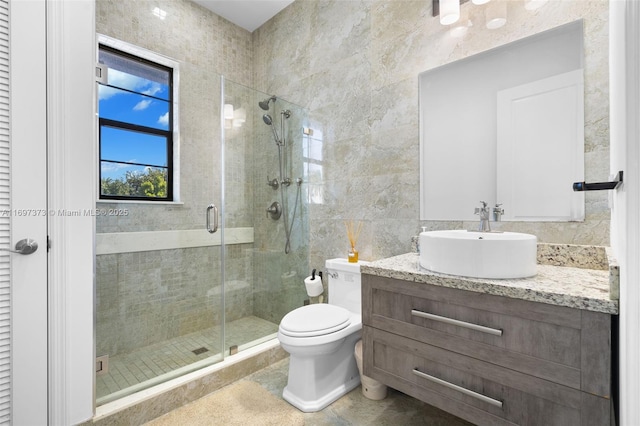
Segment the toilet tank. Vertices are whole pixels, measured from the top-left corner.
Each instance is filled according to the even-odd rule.
[[[328,279],[328,303],[334,305],[340,306],[354,313],[361,313],[361,282],[360,265],[369,263],[365,261],[360,261],[356,263],[349,263],[346,258],[328,259],[325,264]]]

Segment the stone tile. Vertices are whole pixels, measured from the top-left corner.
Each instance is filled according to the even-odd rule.
[[[197,361],[213,356],[219,355],[221,349],[220,332],[219,327],[211,327],[203,330],[137,349],[133,352],[110,357],[108,374],[96,377],[96,395],[99,406],[112,399],[111,395],[116,393],[120,396],[129,389],[137,391],[154,383],[158,377],[167,376],[175,370],[189,365]],[[231,345],[246,345],[258,339],[275,335],[278,325],[256,317],[250,316],[227,323],[224,347],[226,351]],[[209,350],[198,355],[192,351],[203,347]]]
[[[419,425],[460,426],[471,424],[463,420],[393,389],[389,388],[387,397],[379,401],[368,400],[363,394],[359,386],[324,409],[315,413],[304,413],[305,425],[376,425]],[[287,358],[244,378],[258,383],[278,398],[282,398],[282,391],[287,383],[289,359]]]

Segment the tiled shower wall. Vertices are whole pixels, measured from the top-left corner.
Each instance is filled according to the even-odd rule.
[[[220,306],[220,286],[211,286],[216,280],[217,271],[210,268],[214,261],[214,252],[208,248],[190,248],[134,253],[98,255],[97,280],[97,301],[98,313],[97,355],[127,353],[137,348],[146,346],[221,323]],[[252,313],[251,300],[244,299],[233,304],[243,308],[244,312],[234,309],[235,319]]]
[[[307,297],[303,281],[308,274],[309,235],[308,194],[308,159],[305,155],[309,141],[303,134],[303,128],[308,126],[306,112],[298,106],[279,98],[269,111],[264,111],[258,108],[258,123],[256,127],[256,152],[253,169],[255,193],[254,226],[255,234],[254,261],[254,314],[262,318],[278,324],[283,315],[302,305]],[[282,148],[283,160],[289,157],[288,167],[284,166],[284,178],[289,178],[292,184],[275,190],[267,185],[267,176],[271,179],[279,178],[279,166],[278,149],[270,128],[262,120],[262,113],[268,113],[273,118],[278,134],[282,138],[279,124],[282,110],[288,110],[292,114],[285,121],[285,134],[286,146]],[[277,221],[267,218],[266,210],[275,200],[283,205],[281,191],[284,191],[290,215],[288,224],[291,229],[290,252],[285,254],[286,234],[283,216]],[[300,177],[304,183],[298,187],[296,181]]]
[[[96,28],[97,32],[167,56],[180,63],[180,156],[181,204],[99,203],[99,208],[116,207],[129,210],[128,216],[97,217],[97,233],[187,230],[204,228],[204,212],[209,203],[221,206],[220,152],[220,75],[247,86],[252,86],[252,47],[251,34],[191,2],[181,0],[161,1],[97,0],[96,5]],[[220,324],[220,248],[216,246],[102,255],[97,256],[97,355],[128,352],[135,348],[190,332]],[[225,202],[229,212],[241,212],[227,217],[229,227],[253,227],[251,176],[252,153],[249,136],[225,153],[231,166],[226,171],[234,191],[227,191]],[[234,289],[253,285],[252,244],[236,244],[226,250],[226,278]],[[226,305],[227,321],[253,313],[253,295],[245,290],[229,291]],[[155,6],[168,12],[163,21],[151,13]],[[239,189],[239,182],[249,183]]]
[[[476,223],[424,222],[419,221],[419,144],[418,73],[578,19],[584,19],[585,89],[585,180],[606,181],[609,174],[608,1],[550,1],[537,11],[527,11],[522,1],[508,0],[508,21],[503,28],[493,31],[485,29],[482,9],[469,2],[462,5],[463,13],[468,12],[474,24],[462,39],[453,38],[431,13],[431,1],[363,0],[343,1],[297,0],[253,34],[255,85],[259,90],[278,93],[309,110],[311,126],[321,131],[322,140],[315,142],[321,153],[322,174],[316,174],[309,184],[316,188],[317,199],[310,204],[311,264],[318,265],[328,258],[346,256],[347,244],[344,219],[363,220],[364,226],[358,245],[361,259],[376,259],[408,252],[411,238],[425,225],[430,229],[472,227]],[[608,245],[610,216],[606,193],[586,193],[586,218],[584,222],[545,223],[521,222],[501,223],[501,229],[535,233],[541,242]]]
[[[307,296],[303,284],[303,278],[307,275],[309,236],[307,183],[303,183],[298,192],[297,177],[306,182],[306,171],[307,163],[304,155],[307,138],[303,137],[303,129],[307,121],[306,112],[298,106],[290,103],[279,97],[267,112],[258,107],[258,102],[271,95],[228,81],[225,86],[225,101],[241,106],[247,110],[247,121],[241,129],[230,128],[225,131],[226,153],[232,160],[226,159],[226,198],[232,198],[243,190],[250,194],[253,208],[229,210],[225,217],[233,223],[253,223],[254,243],[244,258],[252,261],[253,314],[277,324],[286,313],[302,305]],[[283,177],[291,179],[291,185],[274,189],[267,184],[267,179],[279,179],[279,154],[272,130],[263,120],[263,113],[272,116],[272,125],[282,140],[283,135],[280,123],[283,109],[290,111],[290,117],[285,119],[284,138],[286,145],[282,147]],[[272,220],[265,211],[274,201],[283,204],[282,190],[290,213],[288,224],[291,228],[290,254],[285,254],[286,233],[283,214],[279,220]],[[227,272],[241,269],[240,263],[234,267],[227,256],[225,262]],[[242,155],[242,150],[254,150],[254,155]],[[243,180],[249,186],[242,186]],[[227,296],[227,306],[231,302]],[[242,259],[242,255],[233,258]]]

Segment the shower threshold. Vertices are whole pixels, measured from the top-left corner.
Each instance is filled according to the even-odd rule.
[[[229,347],[236,345],[240,351],[276,338],[278,325],[254,316],[250,316],[229,322],[226,327],[224,357],[220,350],[220,327],[214,327],[192,333],[148,346],[126,354],[112,356],[109,360],[109,369],[107,373],[96,377],[96,405],[100,406],[191,372],[219,362],[229,355]]]

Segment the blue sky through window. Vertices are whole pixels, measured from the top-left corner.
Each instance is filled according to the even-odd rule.
[[[131,163],[135,163],[159,166],[167,166],[166,139],[165,137],[102,126],[101,160],[110,160]],[[101,165],[102,171],[102,178],[123,178],[127,171],[146,172],[146,166],[106,162],[103,161]]]
[[[100,84],[98,89],[99,103],[99,117],[160,130],[169,130],[170,101],[171,97],[169,80],[171,72],[106,50],[100,49],[100,62],[108,66],[108,86]],[[127,171],[145,172],[147,167],[124,163],[138,163],[167,168],[167,140],[165,136],[150,134],[104,126],[101,126],[101,178],[123,179]],[[104,162],[104,160],[116,161],[121,163]]]
[[[169,126],[169,102],[157,99],[147,96],[105,86],[99,86],[99,113],[101,117],[164,130],[168,130]],[[164,87],[162,91],[168,91],[168,87]]]

